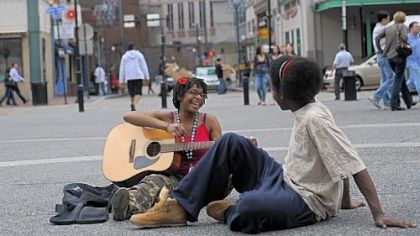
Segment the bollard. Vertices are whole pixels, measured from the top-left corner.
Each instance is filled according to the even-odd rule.
[[[249,105],[249,77],[244,77],[243,80],[243,84],[244,100],[244,105]]]
[[[166,78],[163,78],[161,82],[161,100],[162,108],[167,108],[167,85]]]
[[[345,101],[352,101],[357,100],[356,78],[356,76],[355,71],[351,71],[349,70],[347,71],[343,71],[343,77],[342,75],[344,91]]]

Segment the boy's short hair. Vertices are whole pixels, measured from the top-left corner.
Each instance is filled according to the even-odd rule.
[[[176,82],[174,87],[173,90],[173,96],[172,98],[173,104],[176,109],[180,109],[180,102],[182,98],[189,89],[194,85],[195,85],[199,88],[203,89],[203,94],[205,95],[204,100],[204,104],[207,97],[208,92],[207,91],[207,86],[204,80],[193,77],[194,78],[189,78],[186,84],[182,84],[178,82]]]
[[[389,17],[391,15],[386,11],[378,11],[377,14],[377,21],[380,22],[385,18]]]
[[[292,56],[281,56],[280,58],[274,61],[270,71],[271,82],[274,89],[282,94],[286,98],[294,101],[298,101],[306,103],[312,101],[316,94],[318,94],[322,87],[323,83],[322,73],[318,65],[313,61],[307,58]]]

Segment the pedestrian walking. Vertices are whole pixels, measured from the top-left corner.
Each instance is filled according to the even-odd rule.
[[[364,206],[363,202],[351,199],[349,178],[353,178],[368,204],[376,226],[381,228],[394,227],[408,228],[417,226],[413,222],[396,219],[384,213],[374,184],[365,165],[345,134],[338,128],[331,112],[325,105],[315,99],[322,86],[321,71],[316,63],[305,58],[285,56],[275,61],[270,73],[274,98],[282,110],[290,110],[295,116],[287,155],[283,164],[279,164],[263,149],[254,147],[250,141],[239,135],[233,133],[223,134],[207,152],[202,159],[171,193],[172,200],[168,200],[169,190],[162,189],[159,199],[152,208],[145,213],[133,215],[130,219],[132,223],[141,227],[152,228],[166,226],[186,226],[188,221],[192,222],[197,221],[201,209],[207,205],[207,214],[215,220],[223,222],[229,226],[230,230],[253,234],[266,231],[305,226],[329,219],[338,214],[340,209],[352,209]],[[238,201],[224,200],[224,192],[231,177],[234,188],[240,193]]]
[[[129,42],[128,46],[128,50],[122,57],[120,64],[119,78],[120,84],[125,85],[126,83],[130,96],[130,103],[131,111],[135,111],[138,103],[142,95],[142,90],[143,80],[149,80],[150,78],[147,64],[143,54],[139,51],[135,49],[133,44]]]
[[[265,106],[266,104],[267,84],[269,78],[268,74],[270,66],[270,62],[269,58],[263,51],[261,46],[257,46],[256,50],[256,54],[254,58],[254,71],[255,85],[257,92],[257,93],[259,100],[258,105],[261,105]]]
[[[227,89],[226,90],[226,85],[225,81],[223,77],[223,67],[221,58],[218,58],[216,59],[215,72],[217,76],[219,83],[217,90],[217,91],[219,95],[225,94]]]
[[[287,42],[285,48],[285,55],[293,56],[297,55],[296,54],[294,50],[294,46],[293,43]]]
[[[346,50],[346,46],[342,43],[338,46],[339,51],[336,55],[332,66],[332,73],[335,69],[335,77],[334,81],[335,85],[334,87],[335,91],[335,100],[340,100],[340,90],[341,90],[340,86],[340,82],[343,77],[343,74],[347,72],[350,65],[350,64],[354,63],[354,60],[352,55]]]
[[[96,67],[94,72],[95,78],[95,92],[98,96],[99,94],[99,88],[101,91],[103,96],[107,95],[106,94],[105,86],[106,80],[106,75],[104,69],[98,64],[96,64]]]
[[[392,111],[400,111],[406,109],[400,106],[400,92],[408,110],[416,103],[413,103],[412,98],[405,81],[405,71],[406,67],[407,57],[398,53],[396,49],[396,45],[400,42],[407,42],[408,28],[404,24],[406,19],[406,15],[403,11],[398,11],[393,15],[394,25],[385,28],[381,32],[375,39],[378,52],[386,56],[388,60],[391,67],[395,74],[394,81],[392,89],[390,106]],[[384,50],[379,46],[381,38],[385,38],[385,45]]]
[[[9,73],[10,79],[14,81],[14,85],[11,86],[12,89],[18,96],[22,101],[25,105],[29,100],[29,99],[24,98],[20,91],[18,84],[19,83],[23,82],[26,80],[19,74],[18,69],[19,67],[17,63],[13,63]]]
[[[2,103],[5,99],[7,105],[11,105],[17,106],[13,93],[12,85],[13,87],[15,83],[12,79],[11,79],[9,74],[10,72],[10,67],[8,67],[5,72],[4,80],[5,88],[5,92],[4,96],[0,99],[0,106],[2,106]]]
[[[415,21],[410,23],[409,27],[408,42],[410,45],[412,49],[412,55],[410,55],[407,59],[407,68],[409,71],[409,79],[415,86],[418,95],[420,96],[420,40],[419,36],[420,28],[419,22]],[[407,87],[409,82],[407,80]],[[419,101],[420,103],[420,98]]]
[[[387,57],[378,51],[376,43],[376,40],[373,40],[373,44],[374,48],[377,58],[377,63],[379,67],[380,71],[380,86],[371,97],[368,98],[371,103],[376,107],[380,109],[383,107],[380,104],[381,99],[383,102],[384,108],[389,108],[390,106],[392,87],[394,80],[394,73],[391,68]],[[377,14],[377,18],[378,22],[376,24],[372,34],[372,38],[375,39],[386,26],[390,20],[390,16],[388,12],[384,11],[379,11]],[[385,47],[385,38],[382,38],[379,45],[383,51]]]

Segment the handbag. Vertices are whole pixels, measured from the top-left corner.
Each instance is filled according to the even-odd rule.
[[[397,25],[397,43],[395,49],[399,56],[405,58],[411,55],[412,54],[412,50],[411,46],[406,42],[408,41],[403,40],[400,36],[400,31]]]

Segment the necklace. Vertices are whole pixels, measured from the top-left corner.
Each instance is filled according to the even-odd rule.
[[[198,123],[198,116],[196,112],[194,115],[194,119],[191,133],[191,137],[190,142],[193,142],[194,140],[195,135]],[[191,161],[193,157],[192,155],[193,155],[191,150],[186,150],[186,155],[188,160]],[[176,114],[177,123],[180,124],[181,122],[179,114],[179,112],[177,109]],[[184,144],[186,142],[185,137],[186,136],[181,136],[181,139]],[[190,162],[190,170],[192,167],[192,162]]]

